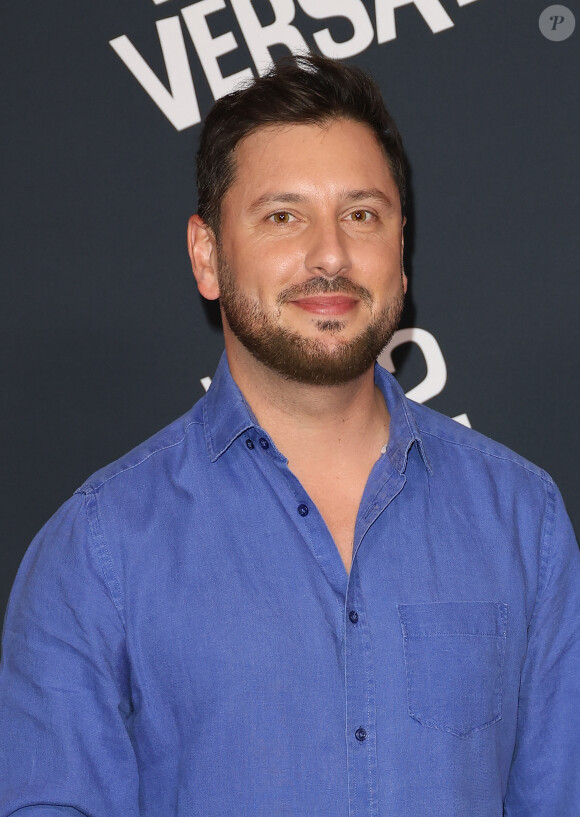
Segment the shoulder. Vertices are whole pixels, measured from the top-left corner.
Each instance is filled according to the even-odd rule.
[[[432,409],[407,399],[407,408],[415,421],[427,455],[435,470],[438,465],[467,463],[474,468],[480,467],[491,473],[511,475],[513,479],[531,480],[553,486],[553,480],[547,472],[506,446]]]
[[[486,549],[491,542],[496,558],[502,552],[518,552],[518,559],[530,560],[536,570],[555,554],[562,558],[577,559],[578,555],[571,526],[561,494],[551,476],[544,470],[504,445],[431,409],[407,400],[407,410],[416,423],[419,438],[430,468],[428,503],[430,513],[435,515],[441,528],[451,539],[455,535],[453,526],[459,519],[468,524],[471,538]]]
[[[113,483],[123,483],[155,480],[156,475],[159,479],[169,475],[178,465],[185,453],[189,460],[199,459],[204,449],[204,440],[202,410],[203,397],[191,410],[116,460],[100,469],[87,478],[75,493],[84,494],[101,491],[105,486],[109,486]]]

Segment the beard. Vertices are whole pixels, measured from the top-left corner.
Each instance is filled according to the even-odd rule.
[[[337,340],[332,346],[321,340],[308,338],[279,325],[275,320],[280,318],[282,305],[297,298],[320,294],[337,293],[353,295],[369,308],[374,300],[369,290],[342,276],[333,278],[317,277],[299,285],[292,285],[281,292],[276,299],[277,312],[272,315],[264,311],[258,302],[250,298],[239,290],[233,272],[220,252],[218,274],[221,308],[233,333],[246,349],[260,362],[285,378],[305,384],[328,386],[344,384],[360,376],[373,366],[378,356],[391,339],[398,325],[403,308],[404,296],[402,277],[400,288],[387,305],[358,335],[349,340]],[[346,324],[339,319],[320,319],[316,324],[319,331],[336,336]]]

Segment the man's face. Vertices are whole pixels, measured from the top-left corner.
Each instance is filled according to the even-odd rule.
[[[250,352],[255,358],[284,377],[302,382],[329,385],[344,383],[366,372],[392,336],[400,317],[407,282],[402,271],[402,222],[398,191],[383,152],[371,130],[352,120],[339,120],[327,125],[294,125],[263,128],[245,138],[236,148],[236,178],[223,200],[218,261],[218,285],[228,352]]]

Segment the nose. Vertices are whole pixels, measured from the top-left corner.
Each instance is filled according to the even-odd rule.
[[[309,230],[308,243],[305,259],[305,264],[309,272],[314,275],[320,275],[331,278],[344,273],[350,269],[351,263],[348,251],[348,238],[335,219],[329,219],[324,221],[319,221],[311,226]]]

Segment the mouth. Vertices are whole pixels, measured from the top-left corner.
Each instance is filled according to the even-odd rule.
[[[344,315],[356,307],[358,300],[354,297],[342,294],[320,294],[294,299],[289,302],[309,313],[324,316],[335,316]]]

